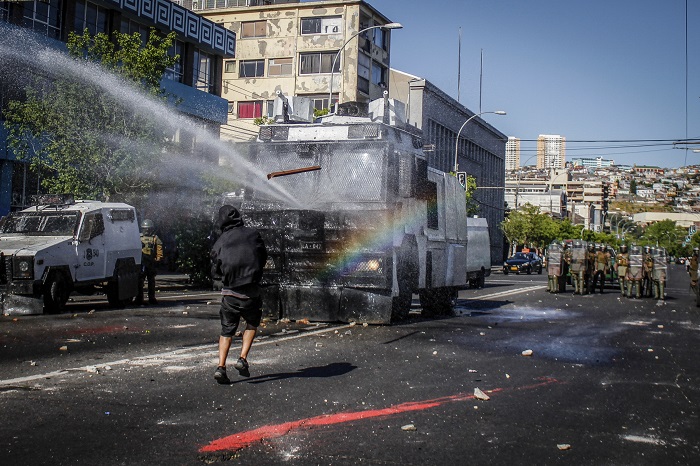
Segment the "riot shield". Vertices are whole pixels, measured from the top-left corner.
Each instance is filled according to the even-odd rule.
[[[641,249],[638,247],[632,247],[630,251],[629,256],[628,277],[633,280],[641,280],[643,276],[643,255]]]
[[[667,257],[664,250],[657,250],[653,257],[653,265],[652,276],[653,280],[657,281],[667,281],[668,275],[668,270]]]
[[[570,269],[572,273],[586,272],[587,268],[587,255],[586,242],[575,241],[572,247],[571,254],[571,264]]]
[[[561,245],[557,244],[551,244],[548,251],[548,255],[547,270],[548,275],[558,276],[562,276],[562,261],[563,257]]]

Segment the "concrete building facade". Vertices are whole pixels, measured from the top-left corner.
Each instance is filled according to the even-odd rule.
[[[559,135],[539,135],[537,141],[537,168],[540,169],[563,168],[565,165],[565,138]]]
[[[205,3],[197,12],[237,34],[236,60],[225,60],[223,74],[223,95],[228,101],[228,123],[222,129],[222,138],[241,141],[253,139],[257,135],[256,118],[272,117],[274,100],[278,91],[287,96],[301,96],[311,98],[317,110],[328,109],[330,103],[354,101],[367,102],[381,97],[388,87],[390,58],[391,30],[375,27],[390,23],[389,19],[363,0],[329,0],[312,2],[250,2],[250,6],[223,6],[222,2]],[[183,0],[185,5],[192,4],[192,0]],[[373,28],[358,35],[365,28]]]
[[[520,138],[512,137],[508,137],[506,144],[505,167],[507,171],[511,171],[516,170],[520,168]]]

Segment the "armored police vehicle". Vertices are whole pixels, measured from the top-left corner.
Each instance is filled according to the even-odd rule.
[[[269,256],[264,275],[264,309],[274,317],[323,321],[349,321],[384,323],[408,317],[414,293],[418,294],[424,315],[439,315],[451,312],[458,290],[473,285],[483,285],[484,277],[490,273],[490,243],[485,219],[467,221],[465,191],[455,176],[429,167],[423,151],[420,131],[403,123],[404,104],[388,99],[374,101],[364,108],[359,104],[341,105],[336,114],[316,123],[292,123],[302,107],[307,115],[312,109],[299,104],[304,98],[291,102],[279,97],[285,109],[278,118],[279,123],[261,126],[258,139],[243,150],[245,162],[233,157],[220,163],[238,167],[257,167],[269,180],[250,184],[236,204],[241,208],[246,224],[260,230],[266,242]]]
[[[128,303],[136,296],[141,258],[141,245],[135,209],[127,204],[75,200],[70,196],[39,196],[36,206],[9,215],[0,229],[0,301],[4,314],[30,314],[59,312],[63,309],[73,291],[88,294],[104,290],[111,305],[118,306]]]

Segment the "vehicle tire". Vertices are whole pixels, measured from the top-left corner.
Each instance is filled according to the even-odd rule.
[[[504,275],[508,275],[509,272],[508,269],[504,269],[503,271]]]
[[[532,267],[530,267],[532,266],[528,267],[526,274],[527,272],[527,275],[530,275],[532,272]]]
[[[537,273],[541,275],[543,270],[543,267],[541,266],[539,266]]]
[[[71,290],[67,279],[65,273],[58,271],[52,271],[49,275],[44,285],[43,293],[43,297],[45,312],[50,314],[59,313],[64,309],[69,297]]]
[[[134,296],[120,299],[120,292],[131,290],[134,295],[136,292],[137,282],[133,283],[134,279],[138,280],[139,276],[138,266],[134,265],[133,260],[119,260],[116,266],[113,279],[108,282],[106,289],[106,293],[108,301],[111,307],[120,308],[129,304],[134,300]],[[123,285],[127,288],[123,290],[119,287]]]
[[[699,291],[696,295],[696,307],[700,307],[700,293]],[[699,284],[698,286],[700,286]]]
[[[482,269],[480,274],[477,280],[477,287],[480,288],[484,288],[485,286],[485,271]]]
[[[402,246],[397,255],[397,277],[399,289],[399,295],[392,298],[391,321],[401,321],[408,318],[411,306],[413,289],[417,286],[417,254],[416,249],[410,240],[404,240],[404,244],[409,244],[406,246]]]
[[[456,291],[448,287],[442,287],[426,290],[421,290],[419,294],[422,310],[421,315],[425,317],[449,316],[453,314],[454,306],[456,298]]]

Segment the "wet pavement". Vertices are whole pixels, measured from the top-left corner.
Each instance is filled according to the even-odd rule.
[[[249,357],[251,377],[245,379],[229,368],[230,385],[219,385],[213,380],[218,330],[218,295],[174,283],[159,293],[160,306],[112,310],[98,300],[73,303],[65,315],[0,318],[0,413],[0,464],[201,464],[224,461],[234,464],[635,464],[694,464],[700,452],[700,422],[698,415],[700,369],[696,357],[700,334],[699,311],[688,292],[687,277],[678,269],[665,301],[623,299],[611,288],[594,296],[552,295],[545,292],[546,276],[490,276],[485,289],[462,291],[454,318],[421,319],[416,301],[408,322],[386,326],[267,321]],[[474,396],[477,388],[490,399]]]

